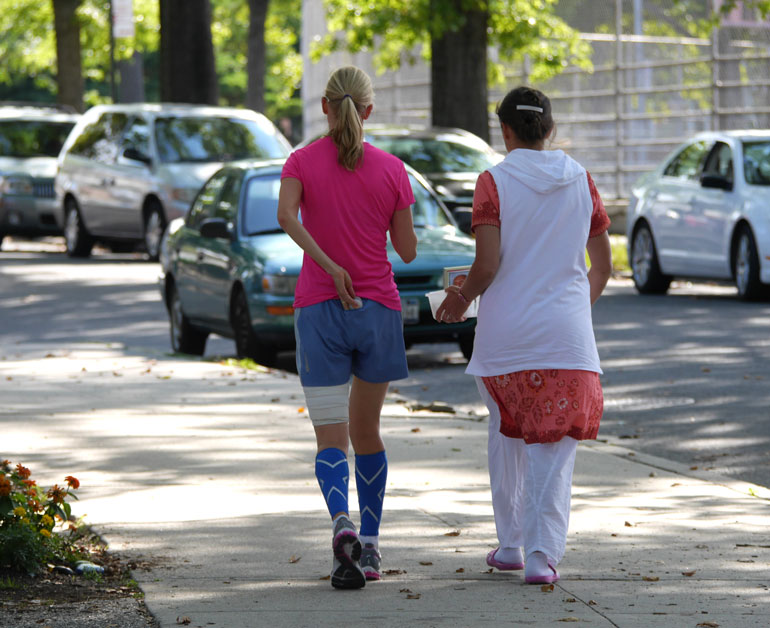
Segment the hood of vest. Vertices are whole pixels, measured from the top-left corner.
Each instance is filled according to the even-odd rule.
[[[560,150],[545,150],[515,149],[507,154],[504,161],[494,167],[519,181],[537,193],[546,194],[571,183],[581,177],[585,177],[585,169],[573,159]]]

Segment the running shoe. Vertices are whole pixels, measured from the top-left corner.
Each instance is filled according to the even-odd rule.
[[[363,547],[360,560],[360,564],[365,576],[366,580],[380,580],[381,576],[380,574],[381,556],[377,548],[371,543],[366,543]]]
[[[343,589],[356,589],[364,587],[366,583],[366,577],[359,563],[362,551],[361,545],[356,528],[348,518],[343,516],[338,519],[334,529],[333,546],[334,558],[331,576],[331,583],[333,587]]]

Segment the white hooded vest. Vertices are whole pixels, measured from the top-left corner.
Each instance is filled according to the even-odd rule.
[[[590,229],[593,206],[585,169],[561,150],[551,151],[515,149],[499,164],[489,170],[494,179],[500,200],[501,258],[495,278],[480,298],[473,355],[466,372],[473,375],[490,376],[532,369],[577,369],[601,373],[592,324],[590,297],[585,251]]]

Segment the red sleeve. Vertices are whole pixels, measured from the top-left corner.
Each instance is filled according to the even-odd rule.
[[[496,185],[492,176],[487,170],[478,177],[474,193],[472,212],[472,223],[471,228],[473,232],[478,225],[491,225],[500,228],[500,203]]]
[[[608,230],[611,221],[607,213],[602,200],[593,180],[590,173],[586,172],[589,189],[591,196],[593,207],[589,237],[594,237],[599,235]]]

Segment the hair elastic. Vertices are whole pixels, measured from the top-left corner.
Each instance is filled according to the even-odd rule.
[[[517,104],[516,106],[516,110],[521,110],[532,111],[540,113],[544,113],[544,109],[541,107],[522,104]]]
[[[350,94],[345,94],[342,98],[341,100],[344,100],[346,98],[351,98],[349,99],[354,100]]]

